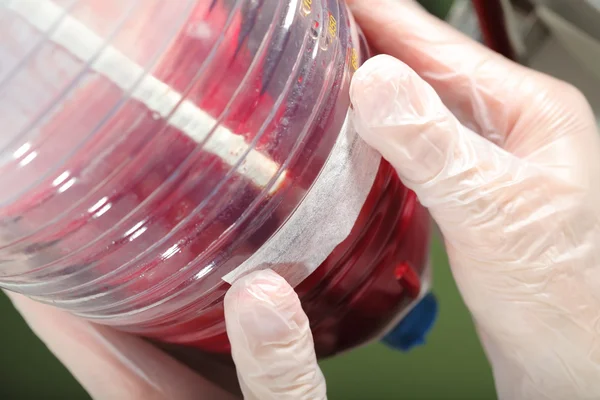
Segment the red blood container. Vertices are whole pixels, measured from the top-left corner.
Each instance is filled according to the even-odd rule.
[[[142,0],[41,0],[37,2],[6,2],[0,5],[0,112],[3,129],[0,145],[0,285],[101,324],[161,341],[186,345],[213,352],[228,352],[222,301],[232,276],[278,241],[284,231],[298,236],[287,245],[290,254],[296,245],[309,258],[267,264],[293,283],[309,316],[319,356],[328,356],[378,338],[395,325],[427,289],[428,216],[413,194],[402,185],[390,166],[369,150],[340,170],[346,181],[333,179],[328,167],[349,156],[339,149],[340,137],[356,138],[349,121],[349,85],[352,74],[368,54],[365,44],[342,1],[335,0]],[[339,229],[340,240],[331,245],[326,228],[338,225],[324,220],[321,226],[306,216],[310,196],[318,198],[317,209],[327,215],[349,209],[343,218],[351,223],[347,232]],[[314,235],[316,245],[305,248],[301,238]],[[361,199],[354,213],[349,199]],[[317,196],[318,189],[340,197]]]

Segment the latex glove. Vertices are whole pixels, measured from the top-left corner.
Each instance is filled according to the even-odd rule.
[[[351,8],[371,43],[381,52],[397,57],[379,56],[370,60],[354,75],[351,91],[356,123],[363,138],[394,165],[404,183],[416,192],[439,226],[444,237],[454,277],[473,316],[492,367],[499,396],[503,399],[600,399],[600,223],[600,138],[591,109],[580,92],[563,82],[508,61],[452,29],[411,2],[388,0],[351,0]]]
[[[35,302],[21,295],[10,294],[11,299],[32,329],[83,386],[94,399],[165,400],[207,399],[211,400],[239,398],[221,388],[142,339],[87,322],[55,308]],[[226,322],[240,384],[246,399],[324,399],[326,390],[323,376],[317,364],[308,320],[293,289],[280,277],[270,270],[252,273],[237,281],[228,292],[225,299]],[[235,372],[233,368],[223,374],[232,373],[235,380]],[[214,368],[211,364],[200,369]]]

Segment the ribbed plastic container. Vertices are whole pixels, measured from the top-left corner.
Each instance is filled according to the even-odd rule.
[[[348,93],[351,75],[367,55],[366,46],[341,0],[30,0],[1,2],[0,8],[0,285],[101,324],[154,339],[219,352],[228,352],[222,301],[229,284],[222,279],[260,249],[290,218],[302,203],[321,172],[345,123],[350,105]],[[380,337],[422,294],[426,279],[429,222],[426,213],[385,162],[381,162],[373,185],[350,234],[313,273],[296,287],[311,322],[319,357],[330,355]]]

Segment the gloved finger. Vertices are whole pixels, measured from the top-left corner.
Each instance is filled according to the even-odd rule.
[[[232,399],[236,398],[178,362],[143,339],[87,322],[53,307],[36,302],[21,295],[9,293],[12,302],[35,333],[83,386],[93,399],[175,399],[179,400],[204,398],[211,399]]]
[[[498,242],[490,235],[496,235],[498,229],[482,220],[490,217],[490,210],[501,212],[503,205],[508,205],[518,195],[522,196],[532,176],[526,167],[528,162],[519,159],[460,124],[439,98],[433,88],[402,62],[389,56],[381,55],[368,60],[355,74],[351,86],[350,93],[354,110],[353,116],[356,128],[366,142],[376,149],[394,166],[405,185],[415,191],[421,203],[428,208],[448,238],[467,242],[471,245],[484,241],[490,245]],[[527,206],[533,207],[542,191],[531,194]],[[451,235],[450,230],[462,230],[460,235]]]
[[[400,59],[431,84],[445,103],[463,124],[498,144],[503,145],[509,132],[519,119],[526,105],[531,106],[532,97],[537,96],[557,84],[557,80],[526,68],[506,59],[429,14],[413,1],[381,0],[347,0],[356,18],[370,41],[377,50]],[[567,86],[561,82],[560,87]]]
[[[303,311],[297,295],[284,279],[271,270],[253,272],[236,282],[228,292],[225,298],[225,311],[227,331],[231,344],[233,357],[238,371],[238,375],[245,398],[265,400],[274,399],[326,399],[326,384],[316,358],[312,336],[307,317]]]

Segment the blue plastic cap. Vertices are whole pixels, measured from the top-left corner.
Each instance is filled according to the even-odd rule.
[[[438,308],[437,300],[433,294],[429,293],[407,314],[405,318],[401,320],[397,326],[384,337],[383,342],[390,347],[402,351],[407,351],[414,347],[425,343],[425,338],[433,326],[437,316]]]

